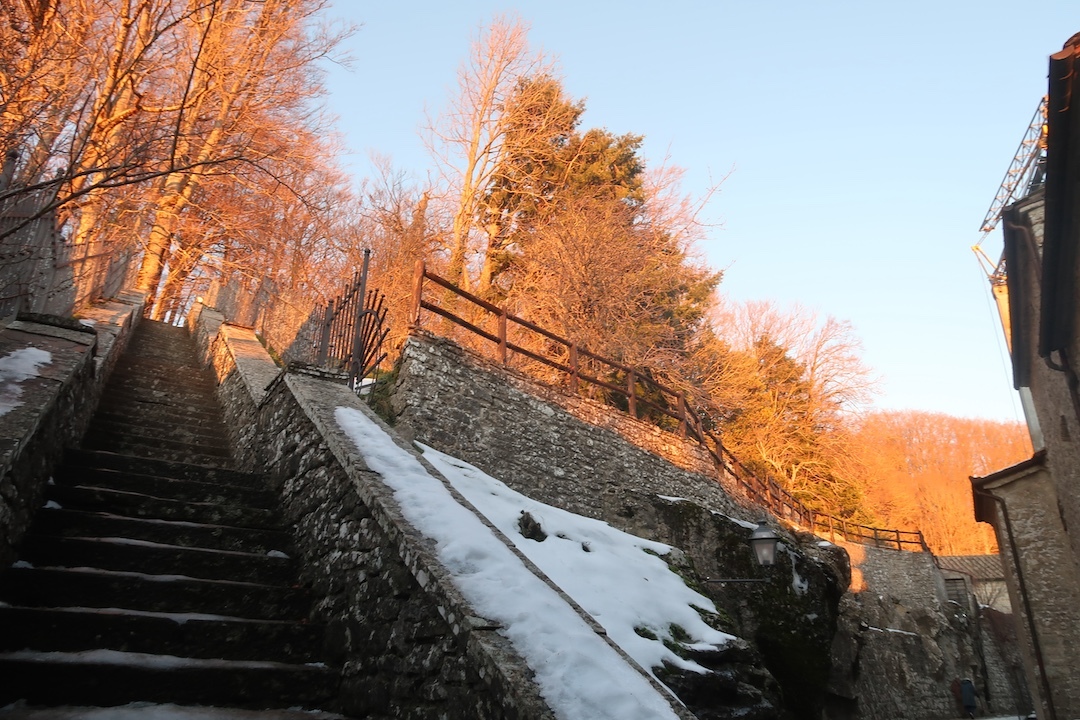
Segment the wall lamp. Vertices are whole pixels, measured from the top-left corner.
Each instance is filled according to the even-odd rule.
[[[777,546],[780,538],[763,519],[751,534],[748,543],[759,566],[769,567],[775,564]],[[752,583],[769,582],[766,578],[705,578],[704,583]]]

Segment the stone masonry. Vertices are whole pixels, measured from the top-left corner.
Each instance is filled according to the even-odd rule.
[[[621,529],[683,548],[697,576],[746,577],[753,575],[730,519],[757,520],[762,512],[743,504],[729,477],[718,475],[698,447],[602,404],[536,382],[437,337],[414,332],[403,349],[393,401],[397,431],[477,465],[522,493],[574,512],[601,519]],[[945,602],[943,580],[931,555],[854,545],[840,548],[796,532],[783,555],[784,571],[807,582],[807,595],[786,593],[782,587],[708,585],[705,590],[732,619],[734,632],[754,643],[796,707],[788,706],[795,716],[845,718],[926,720],[952,716],[957,708],[949,685],[959,677],[972,676],[990,708],[1012,712],[1016,699],[1000,673],[981,659],[999,653],[990,636],[979,632],[978,621]]]
[[[292,525],[305,581],[316,595],[320,617],[328,626],[328,642],[343,665],[341,707],[348,714],[373,718],[490,718],[547,720],[553,717],[531,680],[531,672],[494,625],[472,612],[436,559],[431,544],[404,520],[390,490],[369,470],[333,418],[336,406],[370,410],[344,386],[302,372],[275,374],[269,355],[255,353],[258,342],[251,330],[224,325],[211,337],[205,326],[216,321],[211,311],[204,311],[195,332],[218,377],[219,393],[230,415],[239,419],[257,410],[258,430],[234,435],[244,444],[239,456],[254,458],[280,492],[287,521]],[[277,375],[268,388],[261,382],[272,374]]]
[[[27,316],[9,323],[0,332],[0,358],[15,358],[17,353],[31,348],[49,353],[49,361],[40,365],[36,376],[24,377],[14,368],[0,369],[0,400],[4,409],[0,414],[0,567],[5,567],[15,559],[16,550],[42,500],[49,475],[67,447],[81,437],[96,406],[106,379],[126,343],[138,315],[140,297],[132,295],[89,307],[81,313],[86,322],[43,315]]]
[[[394,392],[395,428],[400,432],[474,464],[532,498],[585,516],[601,519],[630,532],[641,532],[626,520],[633,507],[628,497],[635,494],[677,496],[744,520],[758,520],[762,512],[738,501],[732,478],[718,479],[711,459],[702,448],[602,404],[542,385],[479,357],[442,338],[418,333],[411,335],[402,351],[397,387]]]
[[[739,501],[731,477],[718,476],[710,458],[699,446],[591,400],[548,387],[478,357],[447,340],[415,332],[403,348],[393,400],[396,431],[474,464],[528,497],[586,516],[600,519],[621,530],[679,547],[688,561],[683,574],[694,584],[708,577],[751,578],[763,570],[752,566],[747,545],[747,521],[759,520],[765,512]],[[837,603],[847,585],[847,557],[840,548],[804,544],[791,534],[778,562],[762,584],[698,584],[731,621],[728,630],[753,644],[758,659],[782,686],[791,717],[818,718],[823,707]],[[717,705],[742,706],[740,712],[754,717],[763,700],[719,694],[712,698]],[[752,675],[747,665],[724,668],[723,673],[748,679]],[[693,691],[679,696],[696,712],[708,712],[692,703]]]

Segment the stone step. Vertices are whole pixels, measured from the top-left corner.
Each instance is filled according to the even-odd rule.
[[[275,551],[292,555],[292,539],[288,533],[278,530],[265,530],[233,527],[225,525],[154,519],[132,518],[109,513],[43,508],[37,513],[31,533],[56,537],[121,537],[189,547],[230,550],[264,554]]]
[[[189,353],[185,353],[188,357],[180,359],[162,356],[133,355],[119,361],[116,366],[122,377],[135,377],[180,386],[204,387],[213,391],[214,383],[212,371],[202,366]],[[178,368],[182,368],[182,373],[174,372]]]
[[[214,426],[207,423],[202,425],[172,424],[155,419],[130,417],[123,419],[108,419],[96,416],[87,432],[99,437],[111,436],[142,440],[148,439],[164,438],[168,440],[201,447],[211,447],[231,454],[231,448],[223,425]],[[151,427],[152,423],[159,427]]]
[[[182,658],[166,655],[118,652],[109,650],[96,650],[80,653],[40,653],[21,651],[0,654],[0,704],[21,699],[31,703],[117,705],[139,701],[265,708],[320,704],[332,698],[338,683],[336,672],[322,666],[253,661],[238,661]]]
[[[324,626],[266,620],[254,620],[229,616],[191,613],[142,612],[115,608],[89,608],[73,607],[55,608],[9,607],[0,609],[0,652],[28,649],[45,652],[75,652],[89,648],[101,648],[126,652],[154,653],[188,657],[236,660],[272,658],[281,662],[300,663],[313,662],[322,658],[325,632]]]
[[[303,589],[224,580],[199,579],[182,576],[154,575],[83,568],[54,568],[13,566],[5,571],[0,582],[0,601],[12,605],[28,607],[63,607],[118,608],[140,611],[179,613],[199,613],[259,619],[303,622],[307,620],[311,604],[310,596]]]
[[[187,388],[198,388],[213,394],[215,386],[212,371],[191,363],[173,359],[155,358],[143,356],[120,360],[116,365],[118,376],[126,381],[134,379],[138,382],[143,382],[159,384],[164,387]]]
[[[56,470],[55,482],[61,485],[104,488],[144,494],[170,500],[247,506],[253,508],[273,508],[277,506],[278,496],[268,489],[257,489],[220,483],[159,477],[101,468],[79,469],[68,465]]]
[[[158,390],[149,390],[136,387],[117,388],[107,399],[104,406],[120,408],[127,410],[148,410],[155,411],[164,408],[174,411],[195,413],[220,414],[220,409],[215,396],[187,391],[168,393]]]
[[[160,433],[170,434],[179,431],[192,434],[211,434],[220,437],[224,436],[225,427],[218,416],[209,416],[190,419],[181,424],[177,423],[175,418],[160,417],[160,413],[143,413],[134,417],[132,413],[99,408],[92,421],[94,426],[115,426],[128,427],[134,420],[142,428]]]
[[[38,567],[93,568],[112,571],[141,573],[149,575],[179,575],[203,579],[230,580],[286,587],[295,577],[294,563],[282,553],[271,555],[173,545],[119,537],[90,538],[86,537],[53,537],[34,535],[27,538],[21,549],[20,560]]]
[[[96,707],[67,705],[52,707],[32,705],[19,701],[0,709],[0,720],[113,720],[350,720],[345,716],[336,713],[314,710],[290,709],[266,709],[254,710],[219,707],[178,705],[171,703],[156,703],[136,702],[120,706]]]
[[[261,475],[233,469],[179,462],[136,457],[105,451],[82,449],[67,449],[64,459],[65,465],[81,465],[86,467],[101,468],[152,476],[241,486],[262,489],[267,488]]]
[[[48,488],[49,499],[62,509],[117,513],[134,518],[189,521],[197,523],[227,525],[244,528],[277,529],[282,526],[275,510],[222,504],[177,501],[145,494],[97,487],[56,485]]]
[[[196,444],[168,440],[96,433],[92,430],[87,433],[82,442],[84,448],[102,450],[149,458],[208,465],[228,466],[232,463],[228,452],[219,448],[202,448]]]
[[[196,389],[214,394],[215,384],[211,370],[183,362],[146,357],[138,357],[126,362],[121,361],[117,365],[118,376],[124,380],[124,384],[131,382],[155,384],[167,387]]]
[[[170,392],[162,389],[145,388],[120,384],[108,394],[107,401],[108,405],[132,404],[137,403],[163,405],[174,405],[182,409],[190,409],[212,413],[220,413],[220,406],[213,392],[207,393],[175,390]]]
[[[194,387],[190,385],[163,385],[159,383],[144,383],[135,378],[120,376],[113,392],[108,399],[110,402],[171,404],[188,405],[211,412],[219,411],[219,404],[213,387],[206,388]]]
[[[156,420],[177,424],[221,422],[221,413],[220,409],[172,404],[155,400],[133,400],[120,397],[104,397],[99,405],[98,412]]]
[[[204,442],[198,439],[190,439],[178,434],[165,437],[151,434],[153,431],[143,431],[136,425],[131,425],[129,430],[119,432],[92,425],[83,438],[82,445],[89,449],[115,449],[126,450],[134,448],[160,450],[165,454],[180,454],[186,452],[204,458],[218,458],[217,462],[227,464],[231,459],[231,451],[224,436],[219,436],[216,440]]]

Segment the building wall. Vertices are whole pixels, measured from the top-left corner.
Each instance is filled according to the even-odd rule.
[[[1042,247],[1045,209],[1042,195],[1035,195],[1014,204],[1012,217],[1028,230],[1006,233],[1007,243],[1014,244],[1018,266],[1009,268],[1013,366],[1030,368],[1026,379],[1046,454],[1041,467],[1011,474],[1006,470],[989,477],[994,481],[977,481],[977,486],[1004,500],[1009,521],[996,503],[983,501],[994,522],[1004,561],[1011,604],[1016,613],[1028,683],[1041,718],[1079,718],[1080,710],[1080,619],[1076,607],[1080,593],[1080,456],[1080,395],[1068,366],[1080,367],[1080,343],[1064,358],[1055,353],[1048,359],[1040,357],[1038,348],[1041,311]]]
[[[1080,576],[1061,514],[1056,486],[1047,470],[1036,468],[1020,477],[1007,479],[986,488],[1004,501],[1008,518],[999,508],[996,526],[1000,547],[1009,549],[1010,562],[1005,564],[1011,602],[1016,611],[1019,629],[1029,640],[1022,645],[1026,658],[1028,686],[1043,703],[1042,717],[1054,716],[1061,720],[1080,717],[1080,624]],[[1011,550],[1013,546],[1019,549],[1017,561]],[[1045,670],[1045,683],[1039,675]]]

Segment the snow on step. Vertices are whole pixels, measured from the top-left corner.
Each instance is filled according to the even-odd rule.
[[[180,625],[190,622],[204,621],[209,622],[227,622],[231,623],[260,625],[277,624],[287,626],[295,624],[293,621],[260,619],[207,613],[189,612],[180,613],[174,612],[148,611],[114,607],[105,608],[83,607],[47,607],[47,611],[65,613],[110,616],[128,616],[170,620]],[[6,607],[10,608],[15,606],[0,602],[0,608]],[[30,610],[34,610],[42,608],[23,608]]]
[[[336,714],[295,709],[277,710],[247,710],[139,702],[117,707],[100,708],[90,707],[57,707],[43,708],[28,707],[20,702],[0,709],[0,720],[347,720],[342,716]]]
[[[91,664],[130,667],[142,669],[149,668],[160,670],[193,669],[212,670],[244,669],[249,670],[271,670],[294,669],[299,665],[269,661],[206,659],[128,652],[105,649],[95,649],[78,652],[43,652],[28,650],[0,653],[0,661],[31,663],[62,664]],[[306,663],[302,666],[321,668],[327,667],[322,663]]]

